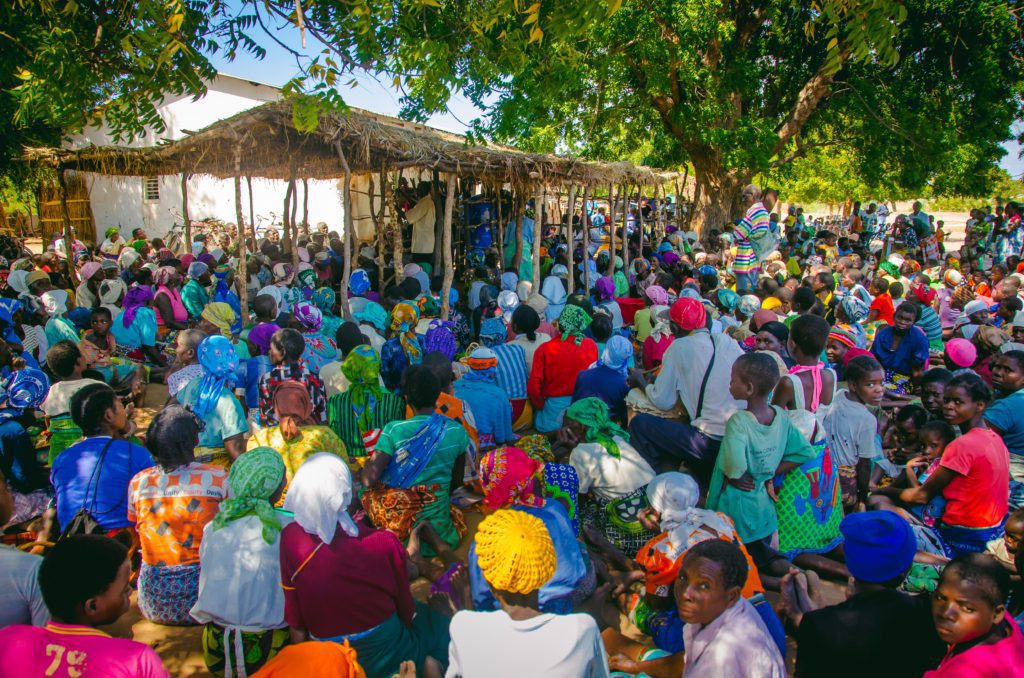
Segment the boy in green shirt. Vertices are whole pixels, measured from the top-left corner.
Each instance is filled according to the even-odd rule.
[[[780,377],[777,363],[765,353],[753,352],[739,357],[733,365],[729,392],[737,400],[747,401],[746,409],[734,413],[728,421],[713,473],[707,505],[710,509],[726,513],[733,519],[738,534],[760,570],[778,576],[784,575],[790,566],[772,546],[778,526],[771,481],[776,475],[788,472],[814,457],[814,450],[783,409],[769,404],[768,397]]]

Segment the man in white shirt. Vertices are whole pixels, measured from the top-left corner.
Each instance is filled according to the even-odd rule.
[[[585,614],[559,615],[539,612],[539,589],[555,574],[557,559],[553,542],[542,520],[524,511],[504,508],[490,515],[481,523],[474,540],[480,570],[502,608],[493,612],[460,611],[453,618],[449,628],[450,636],[448,678],[512,678],[522,676],[547,676],[559,678],[605,678],[610,674],[605,650],[595,619]]]
[[[436,216],[435,206],[432,193],[432,184],[428,181],[421,181],[417,187],[418,202],[405,213],[405,218],[412,227],[412,238],[411,251],[413,255],[433,255],[435,240]],[[425,262],[428,258],[421,258]]]
[[[729,391],[732,365],[743,352],[736,341],[725,335],[708,332],[708,317],[702,302],[689,297],[682,297],[670,308],[670,326],[676,338],[664,354],[662,368],[654,383],[648,383],[640,370],[634,370],[630,377],[630,385],[642,388],[647,398],[658,409],[668,413],[679,401],[685,410],[688,420],[684,422],[649,414],[638,414],[629,425],[630,442],[657,472],[676,470],[682,460],[704,485],[710,479],[728,418],[745,404],[733,399]]]

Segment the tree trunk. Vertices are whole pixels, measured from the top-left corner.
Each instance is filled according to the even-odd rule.
[[[443,210],[443,218],[441,238],[441,255],[444,268],[441,296],[441,320],[448,320],[450,309],[450,293],[454,277],[454,268],[452,258],[452,241],[453,215],[456,191],[456,173],[449,173],[447,177],[446,194]],[[439,187],[439,182],[435,182],[435,188]]]
[[[723,226],[742,215],[740,196],[743,187],[750,179],[749,175],[723,169],[719,163],[694,158],[694,175],[701,189],[700,194],[695,197],[691,227],[702,238],[711,229],[721,230]]]
[[[515,231],[516,243],[512,269],[518,276],[523,256],[523,222],[525,207],[525,200],[518,189],[514,195],[513,199],[514,203],[515,225]]]

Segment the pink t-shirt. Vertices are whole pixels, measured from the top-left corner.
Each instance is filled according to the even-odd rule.
[[[997,525],[1008,512],[1009,484],[1009,453],[1001,437],[990,429],[974,428],[947,445],[939,465],[955,472],[956,476],[942,492],[947,504],[942,520],[946,525],[975,528],[985,528]]]
[[[170,674],[163,666],[156,652],[147,645],[127,639],[113,638],[93,627],[62,624],[50,621],[45,627],[15,625],[0,629],[0,676],[13,677],[45,676],[59,678],[170,678]]]
[[[1007,615],[1006,619],[1012,628],[1009,636],[993,644],[976,646],[955,656],[947,655],[937,669],[925,673],[923,678],[992,678],[1019,675],[1024,664],[1024,636],[1014,620]],[[951,653],[955,646],[951,646]]]

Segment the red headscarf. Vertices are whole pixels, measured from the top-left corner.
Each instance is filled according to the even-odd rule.
[[[688,297],[681,297],[671,307],[669,311],[669,317],[677,326],[686,331],[690,331],[706,327],[706,311],[702,303],[695,299]]]

